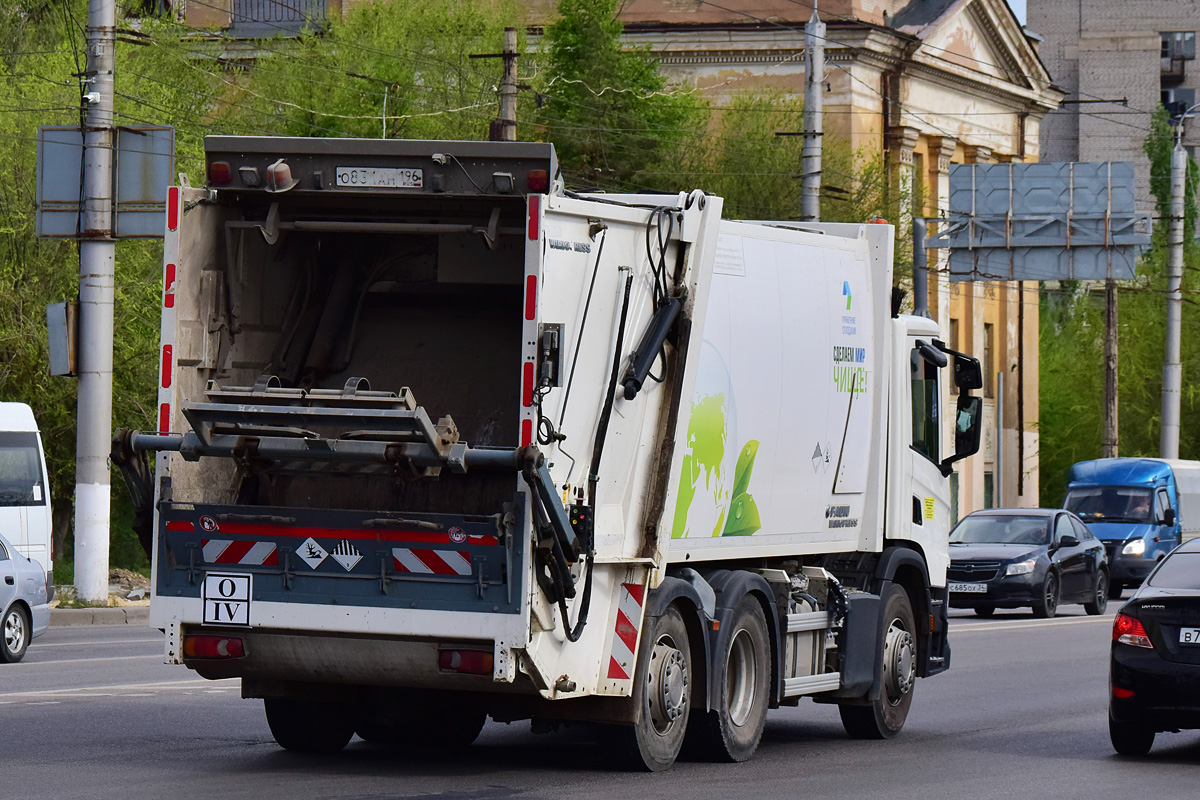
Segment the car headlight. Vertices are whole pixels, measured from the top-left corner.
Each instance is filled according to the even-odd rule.
[[[1020,575],[1032,573],[1035,567],[1036,562],[1035,558],[1020,562],[1009,564],[1006,569],[1006,575]]]
[[[1131,541],[1124,545],[1121,552],[1122,555],[1133,555],[1140,556],[1144,554],[1145,550],[1145,543],[1143,539],[1136,539],[1138,540]]]

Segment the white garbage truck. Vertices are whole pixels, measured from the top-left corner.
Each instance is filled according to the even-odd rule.
[[[153,529],[152,625],[165,631],[166,659],[212,679],[240,678],[243,697],[262,699],[272,735],[286,749],[310,752],[340,751],[350,740],[461,745],[473,741],[486,720],[530,720],[537,731],[576,721],[601,723],[617,755],[642,769],[668,768],[684,743],[713,760],[745,761],[758,747],[768,710],[807,698],[838,705],[847,732],[858,738],[890,738],[904,725],[917,680],[948,668],[946,572],[950,465],[979,448],[979,362],[946,347],[931,319],[900,314],[892,267],[893,228],[882,224],[743,223],[721,219],[722,200],[698,191],[668,195],[577,194],[564,189],[551,144],[217,136],[206,139],[206,186],[170,188],[165,246],[158,431],[119,432],[114,449]],[[960,389],[945,426],[942,387],[952,379]]]

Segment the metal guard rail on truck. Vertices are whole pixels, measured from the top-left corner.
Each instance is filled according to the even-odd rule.
[[[194,429],[182,434],[119,430],[114,437],[113,458],[131,485],[145,482],[149,477],[141,458],[146,452],[178,452],[189,462],[210,457],[271,462],[275,472],[309,472],[331,463],[377,464],[407,469],[414,478],[436,478],[443,468],[460,475],[470,469],[518,469],[533,492],[538,534],[565,580],[560,591],[569,599],[576,595],[570,567],[588,547],[569,520],[538,447],[472,447],[458,440],[458,430],[449,416],[440,418],[436,426],[405,386],[399,393],[372,391],[364,378],[350,378],[342,390],[283,388],[275,376],[262,376],[253,387],[221,387],[210,380],[205,393],[210,402],[186,404],[180,409]]]

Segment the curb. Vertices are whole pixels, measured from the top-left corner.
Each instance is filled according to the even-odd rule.
[[[73,627],[89,625],[109,625],[128,624],[147,625],[149,618],[149,607],[111,607],[107,608],[91,608],[71,609],[51,608],[50,627]]]

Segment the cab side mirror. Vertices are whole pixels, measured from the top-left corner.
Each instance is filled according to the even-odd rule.
[[[940,466],[943,475],[950,475],[951,465],[978,452],[980,445],[982,430],[981,431],[982,398],[960,393],[957,400],[954,430],[955,447],[953,455],[945,459]]]
[[[1162,523],[1164,525],[1173,527],[1176,523],[1176,515],[1173,508],[1168,508],[1164,511]]]
[[[960,390],[968,392],[974,390],[979,390],[983,388],[983,376],[979,360],[974,357],[947,347],[942,341],[936,339],[932,342],[938,349],[954,357],[953,376],[956,385]]]

